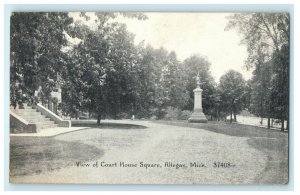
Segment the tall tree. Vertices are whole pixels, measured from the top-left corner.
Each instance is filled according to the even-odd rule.
[[[221,98],[221,106],[223,111],[227,111],[228,114],[230,114],[230,122],[234,121],[235,123],[237,120],[236,116],[242,109],[244,104],[243,99],[245,91],[245,81],[243,78],[242,74],[233,70],[230,70],[221,76],[218,88]],[[234,118],[233,120],[232,116],[233,114]]]
[[[248,54],[247,67],[253,67],[257,59],[257,57],[262,50],[257,48],[265,48],[264,51],[270,57],[274,51],[279,51],[283,45],[289,43],[290,29],[289,21],[289,17],[288,13],[241,13],[237,14],[234,14],[228,17],[229,21],[227,26],[225,29],[226,31],[235,27],[242,36],[242,41],[240,42],[247,45]]]
[[[279,117],[282,122],[282,130],[284,130],[284,120],[288,120],[288,115],[289,103],[288,99],[289,95],[289,85],[288,81],[289,75],[289,53],[290,23],[289,13],[247,13],[243,14],[235,14],[228,17],[229,21],[226,30],[234,28],[242,35],[242,43],[246,44],[248,52],[248,58],[246,62],[246,67],[255,69],[254,74],[258,74],[252,79],[258,79],[252,82],[257,83],[253,87],[253,92],[261,91],[261,94],[255,96],[262,96],[261,99],[265,99],[265,103],[270,104],[265,106],[270,108],[255,113],[263,113],[270,118],[270,116]],[[266,87],[265,91],[259,89],[266,84],[265,78],[269,76],[271,77],[269,85],[271,87]],[[266,77],[259,76],[260,72],[258,71],[261,69],[265,71],[271,70],[269,75],[265,75]],[[271,66],[271,68],[266,67],[262,69],[261,66]],[[279,94],[281,96],[276,96],[275,94]],[[275,113],[280,113],[279,115]]]
[[[284,131],[285,127],[284,128],[284,123],[285,119],[287,121],[287,125],[286,129],[289,129],[289,52],[290,54],[289,48],[289,44],[282,46],[279,52],[275,52],[273,55],[272,59],[273,69],[273,73],[271,82],[272,86],[271,91],[271,98],[272,102],[271,111],[274,117],[277,118],[281,119],[281,130]]]
[[[251,88],[252,88],[250,96],[250,103],[249,107],[250,111],[251,112],[257,116],[261,117],[261,125],[263,122],[263,118],[268,118],[268,128],[270,128],[270,118],[272,117],[271,108],[272,102],[271,95],[271,91],[272,85],[271,87],[272,73],[273,75],[272,68],[272,64],[270,61],[266,60],[266,55],[260,52],[260,56],[259,54],[255,63],[255,68],[252,73],[253,75],[252,80],[251,78],[250,84]]]
[[[133,40],[133,35],[128,32],[125,25],[118,23],[111,19],[117,18],[117,14],[109,13],[96,13],[97,19],[95,24],[99,27],[96,29],[90,29],[82,23],[75,23],[74,27],[69,30],[72,37],[76,37],[82,40],[80,47],[75,48],[69,52],[69,57],[72,61],[71,66],[78,63],[80,67],[76,68],[81,74],[75,86],[81,86],[79,102],[75,101],[75,105],[80,105],[80,111],[87,111],[97,115],[97,123],[100,123],[102,116],[110,116],[116,118],[119,113],[132,111],[137,97],[135,86],[137,81],[135,78],[137,62],[137,52]],[[140,14],[125,14],[126,17],[140,17]],[[74,52],[80,56],[74,60],[72,56]],[[88,18],[87,13],[81,13],[82,17]],[[73,88],[66,88],[72,95]],[[76,74],[68,74],[70,78],[76,76]]]
[[[17,102],[24,103],[24,101],[31,101],[34,91],[38,89],[38,86],[42,86],[42,91],[45,97],[50,97],[50,93],[55,86],[55,82],[57,81],[57,75],[61,70],[63,64],[61,48],[67,44],[67,41],[64,34],[65,29],[72,23],[72,18],[69,17],[67,13],[52,12],[48,13],[42,12],[28,13],[20,12],[16,12],[11,14],[11,28],[10,30],[11,34],[10,38],[11,48],[11,74],[10,90],[11,104],[16,106]]]

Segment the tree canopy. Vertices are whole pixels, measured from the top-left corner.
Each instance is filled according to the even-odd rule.
[[[270,129],[270,118],[279,118],[281,121],[283,131],[284,129],[284,121],[288,120],[289,100],[289,64],[290,20],[288,13],[244,13],[242,14],[234,14],[228,17],[229,21],[226,30],[235,29],[242,35],[242,39],[241,43],[247,45],[248,54],[248,58],[246,62],[246,67],[254,69],[251,84],[251,97],[250,110],[259,117],[268,117],[268,125]]]
[[[245,81],[240,73],[233,70],[225,72],[218,84],[212,76],[210,70],[211,63],[207,57],[200,55],[192,55],[183,60],[179,60],[176,53],[162,48],[155,48],[142,42],[138,44],[134,44],[134,35],[128,31],[126,25],[117,20],[120,16],[136,20],[147,20],[147,15],[140,13],[123,13],[101,12],[93,14],[82,12],[75,18],[68,13],[50,12],[43,12],[27,13],[17,12],[11,14],[11,62],[10,93],[11,104],[16,107],[19,103],[39,101],[48,105],[51,101],[51,93],[58,84],[62,89],[62,100],[61,108],[64,115],[77,118],[83,113],[89,113],[90,117],[97,118],[99,123],[102,118],[129,118],[132,114],[139,118],[153,118],[157,119],[172,118],[179,119],[186,118],[193,109],[194,101],[195,78],[198,72],[201,79],[201,87],[203,91],[202,104],[204,113],[218,119],[231,115],[231,121],[237,121],[236,115],[243,109],[247,109],[252,113],[260,117],[280,119],[283,125],[284,120],[288,120],[289,104],[289,15],[285,13],[251,13],[233,14],[227,18],[228,22],[226,30],[236,29],[242,37],[241,43],[247,45],[248,57],[245,64],[247,68],[253,70],[253,76],[249,81]],[[40,86],[39,100],[35,100],[35,92]],[[93,28],[87,24],[93,22]]]

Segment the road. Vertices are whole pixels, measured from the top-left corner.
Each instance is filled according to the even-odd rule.
[[[89,164],[89,167],[83,166],[77,166],[79,162],[75,160],[73,164],[67,167],[55,171],[43,172],[39,174],[12,177],[11,181],[15,183],[90,183],[113,184],[254,184],[258,183],[257,178],[263,174],[268,164],[268,156],[263,152],[250,146],[246,141],[250,138],[244,137],[236,137],[216,133],[205,130],[185,127],[179,127],[154,123],[146,121],[123,121],[118,121],[119,124],[125,123],[135,125],[140,125],[139,128],[90,128],[59,135],[51,138],[57,140],[90,145],[104,151],[104,155],[87,162],[80,161],[80,163]],[[132,167],[120,167],[120,164],[130,164]],[[229,162],[231,166],[227,167],[221,166],[229,164],[221,164]],[[194,163],[198,164],[200,167],[190,167]],[[165,165],[173,164],[176,167],[169,167]],[[150,167],[141,166],[141,162],[145,165]],[[219,163],[219,167],[214,166]]]

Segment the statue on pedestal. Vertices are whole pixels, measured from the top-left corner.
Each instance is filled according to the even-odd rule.
[[[197,88],[200,88],[200,79],[199,70],[198,73],[196,77],[196,80]]]
[[[194,123],[207,123],[207,121],[208,121],[203,112],[202,107],[202,91],[203,91],[200,86],[200,78],[199,71],[196,77],[196,82],[197,86],[196,89],[192,90],[194,91],[194,111],[190,118],[188,120],[189,122]]]

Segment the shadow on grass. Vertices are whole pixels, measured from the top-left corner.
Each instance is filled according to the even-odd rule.
[[[76,143],[57,140],[52,138],[38,137],[11,137],[10,144],[10,176],[21,176],[28,175],[37,174],[49,171],[57,170],[69,166],[73,166],[76,161],[89,161],[97,159],[102,156],[104,152],[92,146],[76,142]]]
[[[285,184],[288,183],[288,140],[286,139],[279,139],[257,138],[252,138],[248,140],[247,139],[248,144],[252,147],[264,153],[267,157],[267,163],[264,170],[257,176],[256,180],[259,183]]]
[[[232,124],[224,122],[213,122],[209,121],[208,123],[190,123],[186,121],[154,121],[152,122],[163,124],[185,127],[197,128],[207,130],[213,132],[232,136],[243,137],[250,137],[248,138],[257,137],[278,138],[287,137],[288,133],[259,127],[241,124],[233,123]]]
[[[146,126],[131,124],[114,123],[112,122],[101,122],[100,124],[96,124],[96,122],[92,121],[82,121],[74,123],[72,120],[72,127],[87,127],[103,129],[116,129],[120,130],[127,129],[144,129],[148,128]]]
[[[233,136],[242,137],[248,137],[247,143],[252,147],[262,152],[266,155],[267,159],[265,168],[258,176],[255,181],[261,184],[286,184],[288,181],[288,132],[284,132],[257,127],[248,125],[238,124],[233,124],[222,122],[196,123],[189,123],[185,121],[152,121],[156,123],[178,126],[183,127],[188,127],[202,129],[217,133]]]

